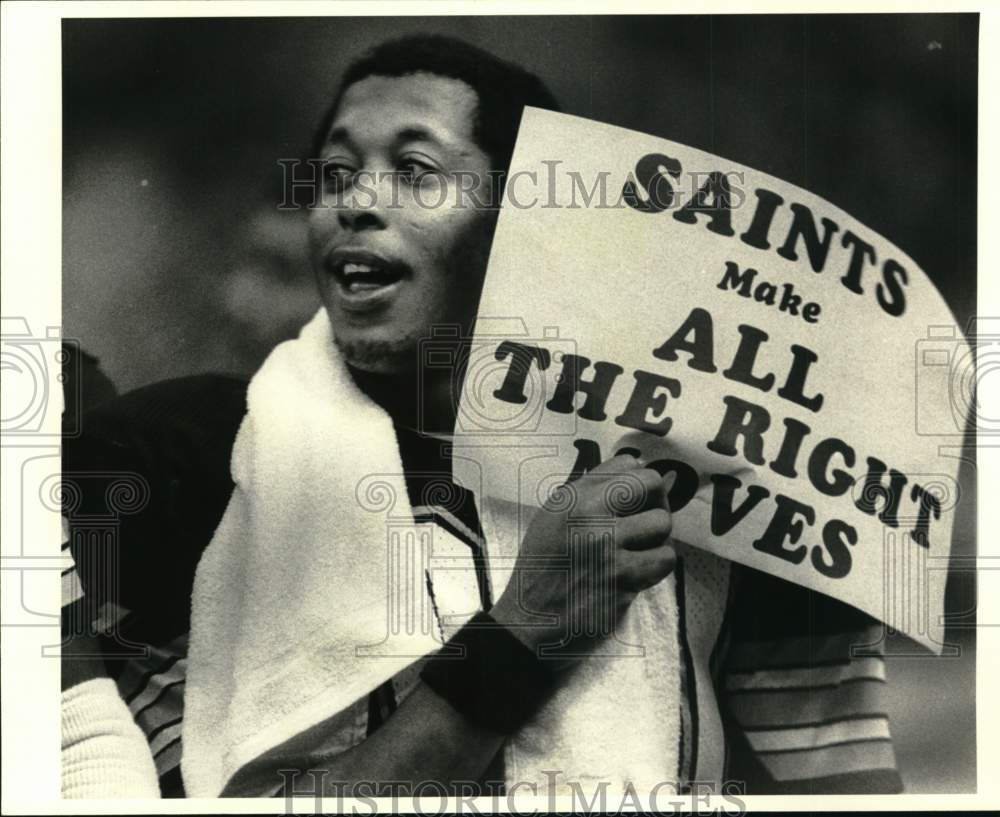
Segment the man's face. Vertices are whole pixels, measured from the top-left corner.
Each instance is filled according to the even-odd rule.
[[[476,199],[489,202],[489,157],[473,142],[472,123],[478,101],[475,91],[462,81],[425,73],[397,77],[370,76],[350,86],[344,94],[326,143],[327,178],[322,205],[310,213],[310,245],[321,298],[329,313],[336,341],[350,364],[372,372],[399,372],[414,369],[418,339],[429,336],[434,325],[458,325],[467,332],[471,327],[482,286],[495,218],[490,209],[473,207],[469,179],[477,178]]]

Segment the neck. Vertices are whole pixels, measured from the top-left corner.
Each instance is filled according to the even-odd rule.
[[[452,370],[433,371],[424,369],[422,379],[418,371],[408,371],[400,373],[377,373],[362,370],[349,365],[350,374],[360,389],[390,415],[396,425],[425,434],[449,434],[453,432],[457,408],[458,389],[452,398]]]

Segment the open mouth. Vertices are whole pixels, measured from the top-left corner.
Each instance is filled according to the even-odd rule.
[[[354,261],[348,261],[338,266],[334,273],[342,289],[351,294],[359,294],[367,292],[372,292],[395,283],[403,277],[403,270],[396,265],[380,266]]]
[[[338,249],[327,258],[327,267],[337,283],[337,291],[345,308],[357,310],[373,309],[389,301],[401,281],[411,273],[410,268],[403,262],[391,260],[364,250]]]

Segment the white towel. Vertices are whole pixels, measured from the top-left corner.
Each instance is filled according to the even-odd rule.
[[[322,309],[295,340],[278,345],[252,380],[247,394],[248,411],[236,438],[231,465],[236,488],[222,520],[197,569],[193,595],[188,677],[186,686],[182,770],[186,789],[190,796],[218,796],[232,775],[251,760],[347,707],[418,658],[442,646],[419,604],[413,633],[401,632],[385,643],[390,596],[388,558],[391,537],[430,529],[431,525],[413,526],[394,429],[388,415],[358,390],[335,348],[327,315]],[[435,552],[469,553],[468,547],[439,528],[433,530]],[[418,601],[426,582],[419,571],[408,585]],[[478,601],[473,576],[467,594]],[[455,609],[477,609],[459,599]],[[439,607],[450,607],[448,599],[434,598]],[[361,654],[358,647],[382,644]]]
[[[673,575],[638,595],[618,624],[613,637],[606,638],[595,648],[594,653],[573,668],[552,698],[505,746],[505,764],[508,783],[523,782],[522,791],[568,796],[580,791],[590,800],[600,784],[607,784],[607,793],[632,788],[642,796],[661,784],[660,794],[670,792],[662,784],[675,782],[679,758],[681,674],[677,629],[676,587]],[[506,586],[519,546],[516,505],[499,500],[488,500],[481,516],[489,551],[491,581],[498,594]]]
[[[439,563],[470,561],[468,547],[438,526],[413,524],[396,437],[389,416],[358,389],[335,348],[326,311],[321,309],[295,340],[278,345],[249,384],[247,412],[233,449],[232,472],[236,487],[223,518],[198,567],[195,579],[183,740],[182,772],[189,797],[217,797],[234,774],[254,759],[342,711],[419,658],[433,651],[479,607],[474,571],[443,571],[432,592],[438,620],[427,622],[424,573],[418,556],[407,586],[416,605],[402,620],[412,625],[386,639],[388,610],[397,611],[401,588],[390,584],[390,562],[407,564],[399,552],[432,554]],[[592,658],[576,669],[534,722],[508,741],[508,782],[539,776],[541,769],[559,769],[568,780],[604,779],[649,784],[672,779],[677,767],[679,682],[674,591],[669,581],[641,595],[629,613],[622,638],[646,647],[646,658]],[[515,516],[478,497],[490,548],[495,537],[501,557],[517,553]],[[507,582],[493,570],[497,594]],[[280,781],[274,779],[260,790],[273,790]]]

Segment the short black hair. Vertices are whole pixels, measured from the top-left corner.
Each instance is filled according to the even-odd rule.
[[[457,38],[432,34],[414,34],[377,45],[350,65],[345,72],[332,103],[323,119],[313,147],[313,156],[319,158],[345,92],[353,84],[369,76],[399,77],[422,72],[463,81],[477,93],[478,102],[473,123],[473,137],[478,146],[491,158],[492,169],[506,172],[509,167],[523,108],[528,105],[555,111],[560,110],[556,99],[540,78],[517,65]]]

